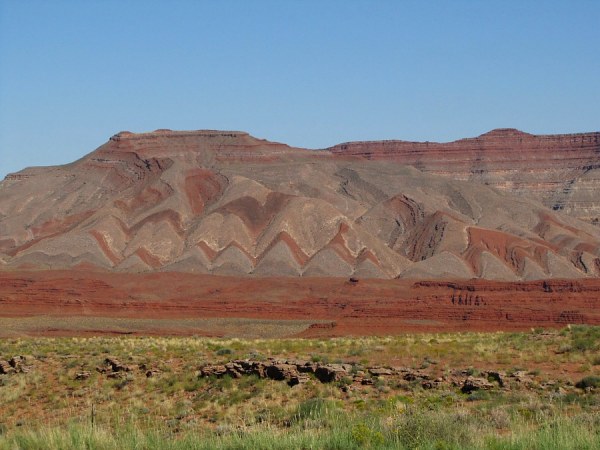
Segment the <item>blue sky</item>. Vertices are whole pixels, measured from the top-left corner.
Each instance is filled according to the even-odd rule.
[[[562,133],[600,130],[600,1],[491,1],[332,1],[131,1],[60,1],[0,0],[0,177],[28,166],[68,163],[95,149],[117,131],[148,131],[160,128],[183,129],[231,129],[248,131],[255,136],[311,148],[321,148],[344,141],[370,139],[394,139],[444,141],[477,135],[497,127],[513,127],[533,133]]]

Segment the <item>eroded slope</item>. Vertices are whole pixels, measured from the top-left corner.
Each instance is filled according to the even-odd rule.
[[[484,184],[451,179],[403,165],[386,156],[379,161],[336,156],[336,151],[308,151],[254,138],[246,133],[209,131],[177,132],[165,130],[145,134],[119,133],[95,151],[70,165],[30,169],[9,176],[0,186],[0,263],[5,270],[20,268],[65,268],[79,266],[129,272],[166,270],[227,275],[284,276],[330,276],[370,278],[480,278],[506,280],[594,277],[600,274],[600,229],[546,207],[534,200],[502,192]]]

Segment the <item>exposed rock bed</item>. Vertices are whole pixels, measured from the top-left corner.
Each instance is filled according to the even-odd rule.
[[[0,359],[0,375],[5,375],[13,373],[25,373],[29,372],[31,363],[34,358],[30,356],[26,356],[18,355],[19,356],[14,356],[7,360]]]
[[[473,369],[454,370],[450,374],[436,377],[424,370],[405,367],[367,367],[354,363],[323,363],[306,361],[269,359],[265,361],[246,360],[234,360],[224,364],[201,366],[198,377],[213,377],[220,378],[227,376],[235,379],[252,375],[263,378],[286,382],[290,387],[313,380],[323,383],[337,383],[343,391],[351,390],[355,386],[375,386],[380,379],[388,382],[405,383],[425,389],[459,389],[463,393],[468,394],[478,391],[497,389],[509,390],[522,387],[529,388],[549,389],[556,385],[555,381],[538,382],[524,371],[517,371],[510,373],[493,370],[477,372],[475,377]]]
[[[269,358],[265,360],[247,359],[236,359],[225,363],[201,365],[195,375],[200,378],[216,378],[231,377],[234,381],[248,375],[284,383],[291,387],[308,383],[331,383],[345,392],[367,389],[439,390],[460,392],[469,395],[475,395],[479,391],[511,391],[534,390],[561,393],[583,390],[587,392],[597,390],[597,385],[589,386],[583,381],[576,384],[567,380],[540,378],[534,374],[521,370],[505,371],[494,369],[476,370],[472,368],[439,371],[434,360],[429,368],[421,368],[390,366],[370,366],[355,362],[328,363],[294,359],[281,359]],[[169,372],[169,377],[177,376],[186,377],[186,370],[179,367],[170,367],[171,361],[165,360],[139,364],[132,362],[124,364],[114,357],[107,357],[96,369],[98,376],[114,380],[116,388],[120,389],[139,377],[162,377],[164,370]],[[6,359],[0,359],[0,394],[6,377],[24,377],[30,372],[47,371],[45,357],[39,360],[31,356],[16,356]],[[68,372],[74,381],[86,383],[94,376],[92,371],[82,369],[87,363],[82,364],[79,369],[73,370],[71,363],[63,365],[63,369],[57,368],[54,360],[51,365],[55,370]],[[73,359],[72,354],[65,359]]]

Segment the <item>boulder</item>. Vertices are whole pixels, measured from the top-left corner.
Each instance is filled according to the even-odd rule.
[[[133,370],[133,367],[126,365],[122,364],[118,359],[112,357],[108,357],[104,360],[106,364],[110,365],[113,372],[129,372]]]
[[[11,366],[16,369],[17,369],[26,362],[26,358],[23,356],[19,356],[14,356],[8,361]]]
[[[318,364],[313,362],[307,361],[295,361],[295,366],[296,364],[297,370],[301,373],[315,373],[316,369],[318,368]]]
[[[307,375],[299,374],[298,375],[292,376],[286,383],[290,386],[294,386],[296,385],[305,383],[309,381],[310,379]]]
[[[299,377],[299,373],[296,366],[291,364],[280,363],[278,364],[274,364],[266,367],[266,376],[271,379],[278,380],[288,380]]]
[[[406,369],[402,374],[402,378],[406,381],[428,380],[432,378],[426,373],[419,370],[410,369]]]
[[[266,378],[266,364],[262,362],[258,361],[248,360],[236,360],[232,362],[234,367],[237,372],[243,375],[256,375],[261,378]]]
[[[11,366],[8,361],[4,360],[0,360],[0,374],[7,374],[11,373],[15,371],[14,367]]]
[[[518,383],[528,384],[532,384],[533,383],[533,379],[528,375],[526,371],[514,371],[510,376],[511,380],[512,379]]]
[[[504,387],[504,379],[505,375],[503,372],[495,371],[487,371],[482,373],[483,375],[487,376],[488,380],[497,382],[500,387]]]
[[[8,360],[8,364],[13,368],[15,372],[18,372],[25,373],[29,372],[29,368],[25,366],[25,362],[31,361],[32,358],[19,355],[20,356],[14,356]]]
[[[226,374],[231,376],[233,378],[240,378],[242,377],[244,373],[244,369],[243,368],[239,363],[235,362],[230,362],[225,364],[226,372]]]
[[[465,380],[461,389],[462,393],[470,393],[474,391],[481,390],[487,390],[491,389],[495,386],[486,379],[477,377],[470,377]]]
[[[393,375],[394,372],[391,369],[382,367],[374,367],[368,369],[369,373],[374,376],[386,376]]]
[[[223,365],[209,365],[200,368],[200,376],[205,377],[215,376],[215,377],[219,378],[223,376],[227,373],[227,368]]]
[[[319,381],[324,382],[324,383],[338,381],[349,375],[352,368],[352,366],[348,364],[329,364],[325,365],[319,365],[315,371],[315,375]]]

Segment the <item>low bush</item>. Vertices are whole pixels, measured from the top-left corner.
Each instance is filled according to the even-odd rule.
[[[590,388],[600,388],[600,376],[588,376],[583,378],[578,382],[576,383],[576,387],[581,389]]]
[[[600,326],[594,326],[578,325],[576,326],[571,326],[571,339],[573,348],[579,351],[594,351],[600,349]]]

